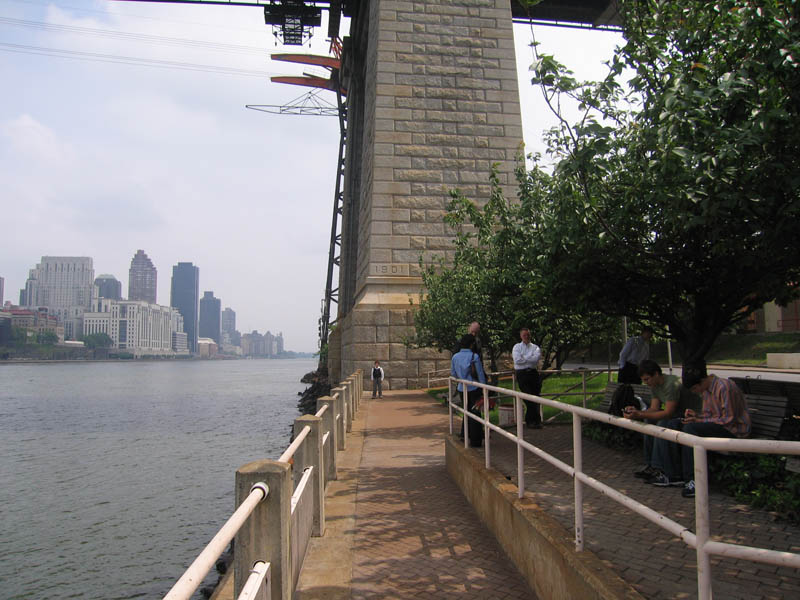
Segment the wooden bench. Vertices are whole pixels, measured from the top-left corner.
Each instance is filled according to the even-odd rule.
[[[750,394],[744,394],[752,425],[750,438],[765,439],[777,439],[787,414],[788,398],[784,396],[777,396]]]

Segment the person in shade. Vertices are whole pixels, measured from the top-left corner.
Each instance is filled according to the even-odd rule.
[[[644,384],[651,388],[652,396],[650,407],[645,410],[638,410],[631,406],[625,408],[624,416],[629,419],[643,420],[662,427],[668,427],[671,419],[678,418],[685,410],[694,406],[691,401],[692,396],[690,392],[682,387],[680,379],[676,375],[663,374],[660,366],[654,361],[646,359],[639,364],[638,371],[640,377]],[[654,485],[663,486],[669,485],[669,481],[663,471],[662,464],[655,465],[653,459],[653,450],[656,439],[644,434],[643,439],[645,466],[634,473],[635,476],[646,480]],[[670,448],[674,452],[678,448]]]
[[[642,381],[638,373],[638,366],[641,361],[649,358],[649,342],[652,338],[653,332],[650,327],[644,327],[639,336],[634,336],[628,339],[620,353],[618,364],[619,369],[618,374],[618,383],[641,384]]]
[[[384,379],[384,371],[380,365],[379,361],[375,360],[371,375],[373,385],[372,398],[376,398],[376,393],[378,394],[378,398],[382,398],[382,383]]]
[[[486,383],[486,378],[479,355],[472,350],[475,339],[473,335],[467,333],[459,341],[460,350],[453,355],[451,361],[451,375],[458,379]],[[481,447],[484,434],[483,425],[473,419],[468,419],[468,434],[470,445],[474,447]],[[482,389],[476,386],[467,384],[467,409],[474,413],[475,405],[482,397]],[[458,392],[463,394],[465,383],[459,382],[457,388]],[[473,373],[473,365],[477,377]]]
[[[538,367],[541,356],[541,350],[537,345],[531,342],[531,334],[529,328],[522,328],[519,333],[521,341],[513,346],[512,353],[516,379],[522,392],[538,396],[541,391],[541,381],[539,376]],[[539,403],[527,400],[523,400],[526,406],[525,417],[525,422],[528,427],[536,429],[542,429],[542,421]]]
[[[732,381],[708,374],[704,360],[683,366],[683,386],[702,397],[702,408],[698,411],[686,408],[681,424],[682,432],[701,437],[745,438],[749,436],[751,431],[751,421],[743,394],[738,386]],[[693,447],[681,445],[681,460],[682,474],[685,482],[682,494],[685,497],[695,497],[694,464]],[[673,464],[669,466],[674,472],[677,466]]]

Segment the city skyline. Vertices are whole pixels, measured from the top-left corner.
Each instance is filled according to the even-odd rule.
[[[5,280],[5,298],[16,302],[30,266],[42,255],[93,256],[96,273],[107,273],[126,283],[132,253],[143,247],[163,277],[156,303],[169,306],[169,288],[163,278],[177,262],[190,261],[201,268],[201,289],[213,289],[224,305],[235,308],[240,331],[282,330],[296,351],[317,351],[317,326],[326,278],[339,132],[336,118],[277,116],[244,109],[245,104],[284,105],[303,94],[303,88],[269,83],[269,75],[300,74],[309,67],[269,61],[270,52],[328,53],[325,23],[302,49],[276,46],[258,8],[132,3],[91,3],[75,0],[69,7],[0,0],[3,16],[59,28],[60,32],[0,23],[0,33],[7,42],[33,47],[68,48],[78,51],[250,70],[251,76],[84,61],[30,53],[3,53],[0,74],[11,93],[0,96],[0,181],[6,202],[15,210],[16,225],[4,237],[0,261],[0,274]],[[556,54],[582,77],[600,77],[605,70],[596,68],[620,39],[617,34],[536,27],[540,50]],[[529,151],[542,150],[537,136],[547,124],[538,91],[525,84],[531,59],[528,27],[515,27],[525,135]],[[103,32],[121,31],[201,42],[169,45],[85,33],[85,28]]]

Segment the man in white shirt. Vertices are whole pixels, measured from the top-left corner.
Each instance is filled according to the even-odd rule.
[[[541,384],[538,371],[538,366],[541,356],[540,348],[531,342],[531,336],[529,328],[522,328],[520,332],[521,342],[516,344],[512,350],[512,355],[516,378],[521,392],[533,395],[539,395],[541,391]],[[542,421],[539,403],[525,400],[526,409],[525,414],[525,421],[527,426],[536,429],[542,429]]]

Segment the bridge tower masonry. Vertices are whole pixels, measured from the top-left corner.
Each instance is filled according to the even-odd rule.
[[[510,198],[517,192],[513,172],[522,141],[522,132],[510,0],[375,0],[360,3],[344,46],[342,80],[348,91],[348,124],[342,214],[341,257],[337,324],[329,338],[329,367],[333,381],[341,374],[363,369],[366,383],[374,360],[381,360],[390,389],[425,387],[427,371],[449,367],[449,355],[426,349],[408,348],[404,342],[414,334],[414,308],[423,290],[419,267],[441,257],[453,259],[453,237],[442,219],[453,188],[477,202],[484,202],[490,194],[489,176],[494,163]],[[453,331],[453,343],[465,332]]]

